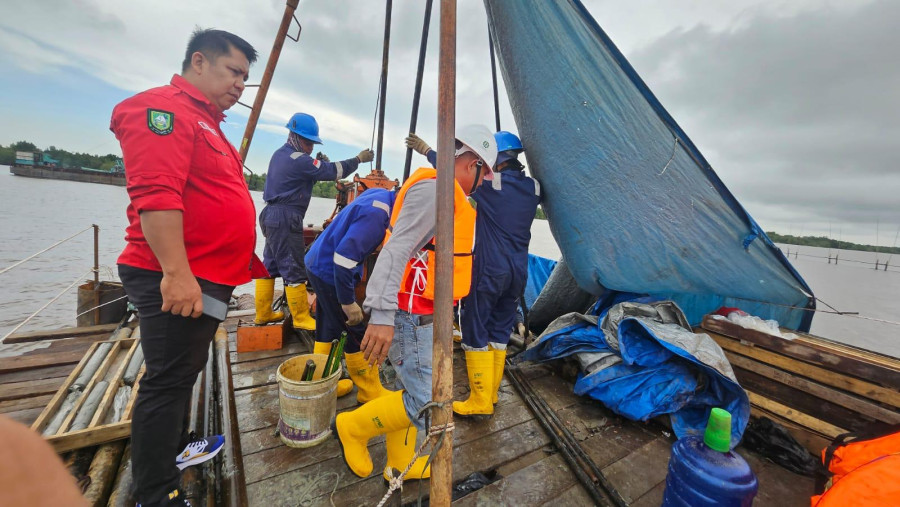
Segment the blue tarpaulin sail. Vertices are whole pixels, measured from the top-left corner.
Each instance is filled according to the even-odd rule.
[[[607,289],[651,295],[676,301],[693,325],[720,306],[738,307],[753,315],[777,320],[785,327],[808,332],[815,303],[811,290],[764,232],[728,190],[698,150],[579,1],[492,0],[485,3],[502,73],[530,170],[540,180],[550,227],[573,276],[584,290],[601,297]]]

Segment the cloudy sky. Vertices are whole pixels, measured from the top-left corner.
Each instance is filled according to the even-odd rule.
[[[900,135],[900,68],[896,52],[900,45],[900,2],[889,0],[585,0],[588,9],[711,163],[725,183],[765,229],[794,234],[827,234],[853,241],[875,243],[877,223],[879,244],[891,245],[900,222],[900,177],[893,150]],[[123,2],[115,0],[0,0],[0,65],[5,71],[0,86],[0,144],[23,140],[91,153],[120,153],[108,126],[109,114],[115,103],[141,90],[166,83],[179,69],[188,35],[195,26],[223,28],[241,35],[260,50],[262,60],[251,71],[251,82],[258,82],[285,4],[279,0],[156,0],[152,2]],[[246,165],[257,172],[264,171],[269,156],[285,137],[284,121],[297,109],[317,116],[330,158],[348,158],[371,143],[381,57],[384,3],[372,0],[302,0],[297,15],[304,27],[299,45],[287,40]],[[396,0],[394,6],[384,168],[390,176],[400,176],[404,154],[402,140],[408,127],[424,1]],[[458,124],[493,122],[485,12],[481,1],[460,0],[458,18]],[[436,129],[437,8],[436,4],[418,132],[433,141]],[[240,139],[248,112],[239,106],[231,111],[223,130],[235,142]],[[501,88],[503,128],[515,128]],[[242,101],[252,104],[252,88]]]

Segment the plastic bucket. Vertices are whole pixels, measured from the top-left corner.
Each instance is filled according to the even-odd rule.
[[[279,385],[279,401],[280,415],[278,429],[281,441],[291,447],[304,448],[319,444],[331,435],[330,427],[336,413],[336,387],[341,374],[340,368],[326,379],[321,378],[328,356],[321,354],[304,354],[285,361],[279,366],[276,377]],[[306,382],[300,380],[307,361],[311,359],[316,363],[315,380]]]

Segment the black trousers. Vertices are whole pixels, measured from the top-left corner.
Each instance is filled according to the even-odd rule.
[[[141,344],[145,359],[146,370],[141,380],[132,418],[132,461],[136,500],[143,504],[156,502],[180,485],[180,472],[176,466],[175,458],[186,443],[186,424],[193,385],[206,363],[210,344],[219,325],[218,321],[205,315],[198,318],[184,317],[161,311],[162,299],[160,288],[162,273],[119,264],[118,271],[129,300],[138,310],[140,318]],[[227,302],[235,288],[198,279],[202,291],[209,296]]]

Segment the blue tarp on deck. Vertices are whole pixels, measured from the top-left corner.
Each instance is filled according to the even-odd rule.
[[[633,301],[603,308],[598,316],[570,314],[557,319],[538,341],[520,356],[519,360],[538,361],[572,357],[582,365],[582,372],[575,384],[574,393],[598,400],[615,412],[631,419],[644,421],[663,414],[670,415],[673,430],[678,438],[703,434],[711,408],[720,406],[732,414],[732,447],[738,445],[749,419],[750,409],[748,397],[737,381],[724,353],[709,336],[692,332],[680,310],[670,302],[654,302],[653,298],[632,296]]]
[[[693,143],[671,117],[579,1],[490,0],[485,3],[509,98],[530,170],[540,181],[551,229],[572,274],[583,289],[598,296],[606,289],[647,294],[676,301],[693,325],[720,306],[736,307],[792,329],[808,330],[815,302],[810,289],[764,232],[728,190]]]

